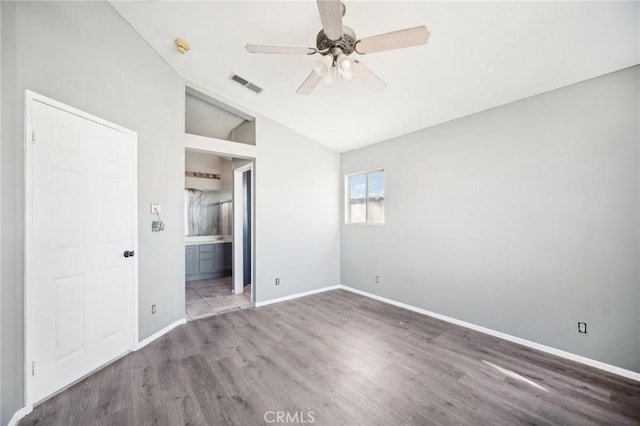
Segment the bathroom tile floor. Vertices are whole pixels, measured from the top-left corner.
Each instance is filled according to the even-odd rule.
[[[244,293],[240,295],[236,295],[232,293],[232,277],[223,277],[223,278],[195,281],[186,284],[186,312],[188,320],[193,320],[231,311],[248,308],[253,306],[250,299],[250,286],[245,287]]]

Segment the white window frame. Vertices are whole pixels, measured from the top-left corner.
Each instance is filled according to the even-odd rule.
[[[344,179],[345,197],[344,201],[345,205],[344,211],[345,215],[345,225],[371,225],[376,226],[384,225],[386,221],[386,186],[387,174],[385,168],[376,168],[378,169],[373,169],[346,174]],[[383,218],[381,222],[370,222],[365,218],[365,222],[352,222],[350,215],[351,211],[350,206],[351,191],[350,180],[353,176],[365,175],[366,179],[365,211],[368,211],[369,187],[369,174],[380,172],[384,173],[385,183],[385,209],[383,214]]]

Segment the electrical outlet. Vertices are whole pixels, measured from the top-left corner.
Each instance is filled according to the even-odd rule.
[[[376,275],[375,278],[375,282],[376,284],[380,284],[382,281],[382,280],[380,275]]]
[[[151,203],[151,214],[161,214],[161,209],[162,211],[161,205],[160,203]]]
[[[578,322],[578,332],[586,334],[587,332],[587,326],[586,322]]]
[[[280,285],[280,278],[275,278],[275,285],[278,286]]]
[[[157,312],[157,308],[156,304],[152,304],[151,311],[152,314],[156,314]]]

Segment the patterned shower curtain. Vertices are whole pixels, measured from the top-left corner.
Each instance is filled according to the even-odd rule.
[[[192,189],[185,189],[185,236],[220,235],[219,225],[220,203],[216,201],[216,191],[203,191]]]

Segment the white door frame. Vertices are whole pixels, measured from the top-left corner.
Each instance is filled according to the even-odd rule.
[[[254,212],[255,208],[254,199],[254,182],[253,163],[249,163],[233,169],[233,191],[234,195],[233,210],[233,283],[234,281],[233,290],[235,294],[242,294],[244,287],[244,244],[243,233],[244,211],[244,205],[242,201],[244,197],[243,174],[248,171],[252,171],[251,176],[251,196],[252,215],[250,219],[251,225],[251,279],[251,301],[255,304],[254,277],[254,258],[255,248],[254,237],[255,233],[254,228]]]
[[[131,147],[133,158],[132,164],[134,176],[136,180],[132,185],[133,189],[133,213],[134,217],[133,224],[133,250],[138,253],[138,218],[137,214],[138,208],[137,192],[137,133],[133,131],[117,125],[26,89],[25,94],[25,165],[24,206],[25,210],[24,239],[24,373],[24,396],[27,413],[31,411],[35,402],[30,394],[28,361],[32,358],[28,332],[30,321],[29,314],[30,310],[29,301],[31,295],[30,291],[31,271],[34,266],[31,263],[33,256],[33,226],[31,219],[34,207],[30,196],[33,192],[33,139],[33,107],[34,103],[40,103],[97,123],[133,137],[133,143]],[[130,345],[130,350],[133,351],[139,340],[138,285],[138,255],[132,258],[133,264],[133,317],[133,338]]]

